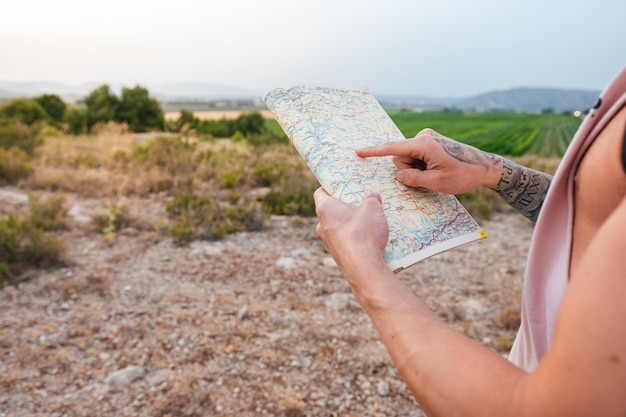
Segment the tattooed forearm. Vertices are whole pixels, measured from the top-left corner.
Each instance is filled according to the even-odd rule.
[[[495,163],[500,158],[495,155],[485,152],[473,147],[444,138],[440,136],[435,139],[440,146],[451,156],[460,161],[465,163],[487,167],[487,166]]]
[[[532,221],[536,221],[552,179],[550,175],[524,167],[509,160],[501,158],[502,170],[502,174],[500,180],[496,186],[492,187],[506,202]]]
[[[480,150],[471,146],[450,140],[434,132],[436,141],[446,153],[461,162],[485,168],[486,172],[500,173],[500,177],[496,185],[491,187],[495,191],[510,205],[532,221],[536,221],[552,179],[550,175],[522,166],[500,156]]]

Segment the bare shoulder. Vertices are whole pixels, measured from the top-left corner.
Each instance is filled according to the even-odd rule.
[[[584,156],[577,170],[575,178],[575,211],[571,271],[574,272],[578,263],[597,232],[602,225],[619,205],[626,193],[626,175],[622,162],[622,148],[624,140],[624,131],[626,127],[626,108],[624,106],[599,134]]]

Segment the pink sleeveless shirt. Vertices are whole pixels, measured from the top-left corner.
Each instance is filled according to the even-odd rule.
[[[531,244],[523,287],[521,326],[509,356],[509,360],[527,371],[533,370],[551,344],[556,315],[563,295],[568,284],[574,210],[574,177],[579,163],[586,150],[608,122],[626,103],[626,67],[624,67],[609,86],[601,95],[599,101],[586,117],[573,139],[555,174],[537,221]]]

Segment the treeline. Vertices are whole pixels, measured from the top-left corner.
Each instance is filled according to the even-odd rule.
[[[165,121],[164,113],[157,99],[151,97],[147,89],[138,85],[132,88],[123,88],[119,97],[114,94],[108,85],[104,84],[90,92],[82,101],[82,105],[67,105],[59,96],[52,94],[45,94],[32,98],[15,98],[0,107],[0,142],[3,135],[2,129],[10,125],[12,130],[25,130],[16,124],[31,127],[41,127],[42,124],[74,135],[90,133],[96,125],[114,122],[126,124],[132,132],[162,131],[188,133],[192,131],[197,134],[219,138],[227,137],[242,138],[254,143],[270,143],[284,141],[285,137],[265,129],[264,120],[259,112],[244,113],[234,120],[223,119],[219,120],[201,120],[195,117],[192,112],[184,109],[180,111],[179,119],[172,121]]]
[[[150,130],[164,130],[164,116],[157,99],[151,98],[146,88],[140,86],[122,89],[121,98],[112,93],[109,86],[105,84],[95,89],[84,98],[84,105],[78,106],[68,106],[59,96],[52,94],[45,94],[32,98],[25,98],[21,97],[13,99],[0,108],[0,120],[5,124],[10,121],[16,121],[28,126],[44,122],[50,126],[74,134],[81,134],[88,133],[97,123],[106,123],[110,121],[125,123],[135,132],[144,132]]]

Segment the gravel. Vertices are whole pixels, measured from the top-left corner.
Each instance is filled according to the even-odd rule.
[[[113,242],[85,227],[85,217],[107,202],[82,202],[70,229],[61,235],[67,246],[68,265],[62,268],[29,271],[19,285],[5,287],[0,293],[0,416],[84,416],[105,415],[128,416],[339,416],[422,416],[421,411],[397,373],[368,318],[354,300],[342,275],[315,235],[315,218],[272,217],[263,231],[231,235],[218,242],[197,242],[181,247],[155,230],[133,229],[119,231]],[[489,238],[433,257],[399,274],[413,291],[455,329],[505,355],[518,325],[521,284],[533,224],[507,209],[481,222]],[[162,205],[154,201],[128,202],[133,210],[151,218],[161,215]],[[21,198],[8,192],[15,205]]]

